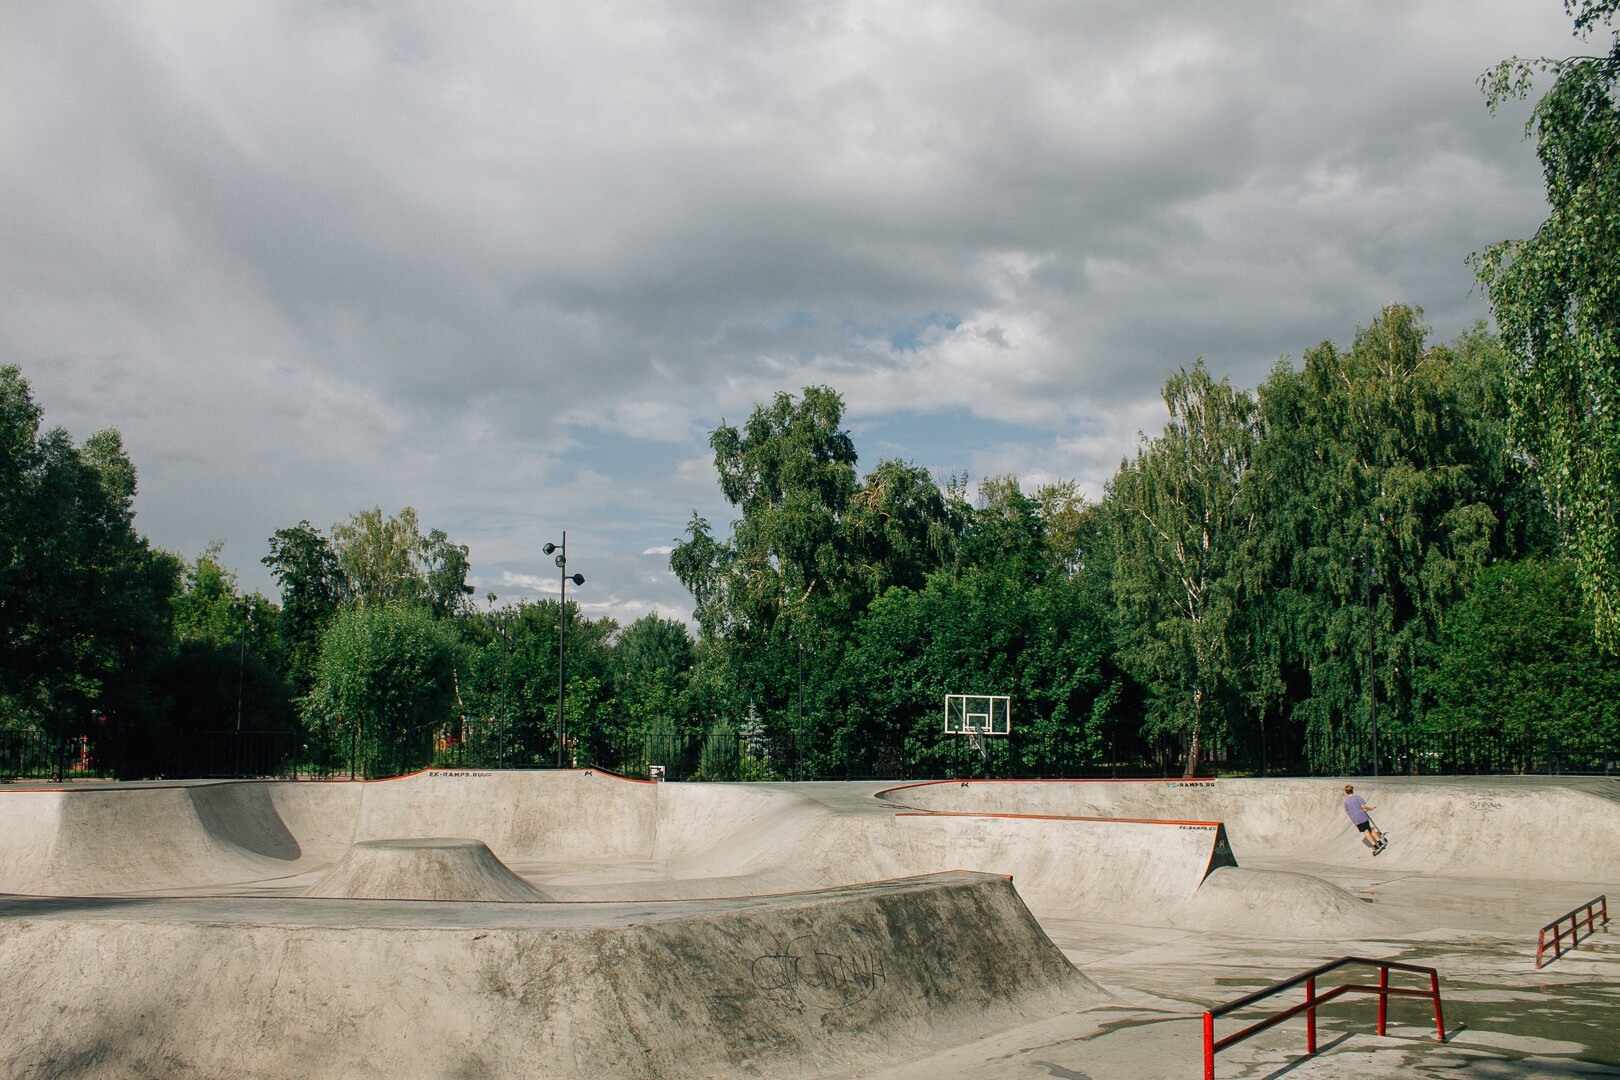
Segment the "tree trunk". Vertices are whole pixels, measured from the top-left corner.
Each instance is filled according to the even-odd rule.
[[[1201,753],[1201,708],[1202,690],[1197,688],[1194,692],[1194,715],[1189,748],[1184,769],[1183,778],[1190,778],[1196,775]]]

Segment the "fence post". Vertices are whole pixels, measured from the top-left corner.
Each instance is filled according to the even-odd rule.
[[[1437,1037],[1441,1042],[1445,1042],[1445,1033],[1442,1008],[1442,1003],[1438,986],[1438,971],[1430,973],[1431,991],[1434,1002],[1435,1017],[1437,1028]]]
[[[1213,1014],[1207,1010],[1203,1015],[1204,1047],[1204,1080],[1215,1080],[1214,1059],[1214,1036],[1213,1032],[1214,1022]]]
[[[1315,1054],[1317,1047],[1316,1013],[1315,1000],[1315,977],[1306,979],[1307,1021],[1307,1050],[1309,1054]]]
[[[1378,1020],[1377,1033],[1381,1038],[1386,1035],[1389,979],[1389,967],[1385,965],[1380,965]]]

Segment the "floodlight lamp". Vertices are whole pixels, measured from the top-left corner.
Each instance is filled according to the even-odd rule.
[[[557,550],[557,546],[555,544],[548,542],[542,548],[543,553],[547,554],[551,554]]]

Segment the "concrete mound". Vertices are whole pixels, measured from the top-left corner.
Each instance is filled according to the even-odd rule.
[[[368,1077],[728,1078],[844,1075],[960,1043],[1108,996],[1065,960],[1002,876],[952,873],[813,893],[692,903],[509,905],[280,898],[0,899],[0,968],[8,972],[7,1022],[0,1046],[7,1076]]]
[[[325,898],[463,901],[537,902],[551,899],[510,870],[481,840],[460,838],[371,839],[355,843],[331,871],[303,894],[308,897]]]
[[[1375,908],[1346,890],[1314,875],[1228,866],[1212,871],[1188,903],[1171,918],[1174,925],[1191,929],[1292,939],[1341,939],[1390,933],[1394,928]]]

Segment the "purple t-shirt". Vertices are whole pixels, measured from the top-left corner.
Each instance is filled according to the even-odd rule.
[[[1354,824],[1358,825],[1368,821],[1369,817],[1364,807],[1364,799],[1358,794],[1351,794],[1344,799],[1344,809]]]

